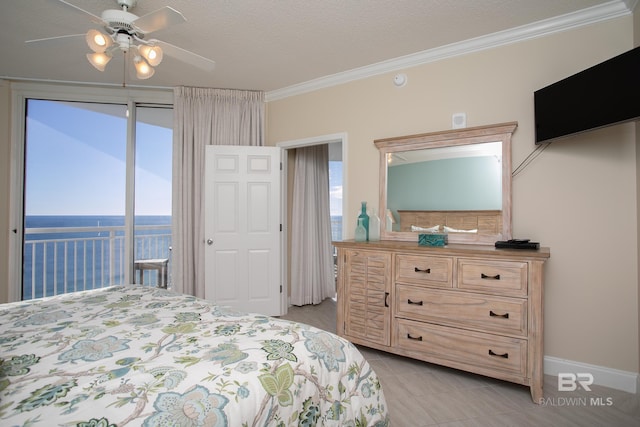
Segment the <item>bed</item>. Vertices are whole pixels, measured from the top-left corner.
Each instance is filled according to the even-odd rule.
[[[204,300],[161,289],[138,286],[116,286],[99,290],[87,291],[25,302],[0,304],[0,426],[161,426],[389,426],[388,410],[378,377],[353,344],[331,333],[306,325],[255,314],[238,313]]]

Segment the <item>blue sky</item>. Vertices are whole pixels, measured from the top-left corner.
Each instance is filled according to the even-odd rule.
[[[25,215],[123,215],[125,197],[126,105],[79,104],[50,101],[30,100],[28,106],[27,137],[25,177]],[[140,215],[171,215],[171,158],[172,130],[163,127],[146,124],[139,121],[137,129],[136,176],[136,213]],[[154,110],[150,113],[165,115],[167,111],[171,119],[171,110]],[[92,111],[88,108],[98,109],[105,112]]]
[[[330,198],[330,216],[341,216],[342,214],[342,162],[329,161]]]
[[[28,109],[26,158],[25,215],[125,215],[125,202],[126,105],[113,105],[33,100],[29,100]],[[136,157],[136,215],[171,215],[171,161],[172,132],[170,128],[148,124],[155,119],[172,126],[171,110],[138,109]],[[329,162],[331,215],[342,215],[342,162]]]

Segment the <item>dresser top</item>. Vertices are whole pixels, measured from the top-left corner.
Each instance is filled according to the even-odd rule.
[[[544,260],[550,257],[550,249],[547,247],[542,247],[538,250],[518,249],[510,249],[496,248],[490,245],[460,244],[450,244],[443,247],[420,246],[417,242],[412,242],[389,240],[358,242],[351,240],[346,240],[342,241],[333,241],[332,244],[339,248],[344,248],[366,250],[390,250],[408,253],[449,256],[478,256],[502,258],[533,259],[537,259]]]

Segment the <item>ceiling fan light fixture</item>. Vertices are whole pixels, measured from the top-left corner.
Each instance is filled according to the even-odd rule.
[[[149,34],[166,28],[175,24],[186,22],[186,18],[178,11],[167,5],[140,17],[129,11],[137,5],[138,0],[114,0],[118,5],[120,9],[105,9],[99,16],[87,11],[64,0],[55,0],[74,12],[86,15],[92,23],[100,26],[100,28],[91,28],[84,34],[53,37],[34,40],[27,40],[27,42],[47,42],[53,40],[83,37],[91,51],[86,56],[93,67],[100,71],[105,71],[107,65],[113,56],[122,52],[124,59],[124,67],[129,67],[133,64],[138,79],[149,79],[156,73],[154,67],[159,66],[165,53],[185,63],[209,72],[214,69],[215,62],[188,50],[170,44],[160,40],[146,38]]]
[[[155,72],[154,68],[150,66],[144,58],[139,55],[136,55],[133,60],[137,78],[142,80],[147,79],[153,76]]]
[[[107,64],[111,59],[112,57],[111,53],[108,51],[106,52],[102,52],[88,53],[86,56],[91,65],[100,71],[104,71]]]
[[[106,35],[96,29],[92,29],[87,32],[86,37],[86,41],[88,45],[91,50],[97,53],[102,53],[106,51],[112,44],[112,40],[110,36]]]
[[[154,67],[160,64],[163,58],[163,52],[160,46],[141,45],[137,48],[140,54],[147,62],[150,66]]]

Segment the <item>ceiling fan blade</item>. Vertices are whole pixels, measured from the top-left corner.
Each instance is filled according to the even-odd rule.
[[[195,53],[173,45],[159,40],[149,40],[151,43],[159,45],[165,54],[173,57],[185,63],[189,64],[206,71],[212,71],[215,67],[215,63],[214,61],[199,55]]]
[[[100,25],[104,25],[106,24],[102,18],[87,11],[64,0],[56,0],[57,3],[66,6],[67,10],[72,11],[78,15],[82,15],[86,18],[89,18],[93,22]]]
[[[183,15],[178,11],[168,6],[162,8],[148,14],[142,16],[133,21],[133,25],[142,32],[146,34],[163,29],[171,25],[181,23],[186,21]]]
[[[44,38],[24,41],[30,45],[36,45],[39,47],[54,46],[54,45],[58,46],[63,43],[71,41],[80,40],[84,40],[86,35],[84,34],[75,34],[73,35],[69,35],[53,37]]]

